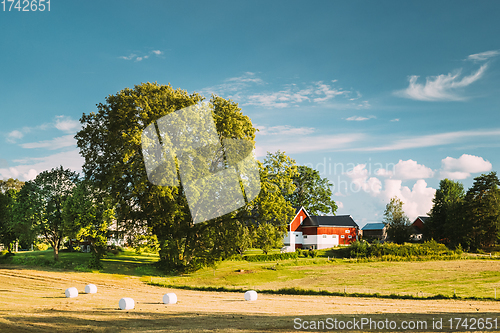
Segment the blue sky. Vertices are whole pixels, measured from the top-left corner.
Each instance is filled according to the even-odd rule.
[[[405,211],[412,218],[427,213],[440,179],[447,177],[462,181],[467,188],[476,176],[500,167],[500,44],[498,40],[500,2],[430,1],[407,2],[393,1],[272,1],[197,1],[178,2],[156,1],[70,1],[52,0],[50,12],[0,11],[0,60],[2,67],[0,78],[0,141],[0,178],[32,179],[41,171],[58,166],[79,170],[82,164],[73,136],[78,131],[81,114],[96,111],[95,105],[121,89],[145,82],[157,82],[208,96],[212,93],[237,101],[259,130],[256,151],[261,160],[266,151],[283,150],[299,163],[315,167],[334,184],[334,199],[340,206],[338,214],[351,214],[359,224],[381,221],[385,204],[395,194],[405,201]]]

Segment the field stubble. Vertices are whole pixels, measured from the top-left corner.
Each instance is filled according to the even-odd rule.
[[[293,331],[293,320],[297,317],[310,320],[324,319],[328,317],[347,318],[366,316],[381,320],[417,319],[430,314],[445,317],[473,315],[479,313],[498,316],[499,308],[498,302],[483,301],[433,300],[401,300],[323,296],[260,295],[256,302],[245,302],[242,294],[180,290],[145,285],[139,277],[107,274],[45,271],[28,269],[14,266],[2,266],[0,270],[0,330],[12,332],[47,332],[68,331],[91,332],[150,332],[165,331],[188,332],[215,331],[234,332],[286,332]],[[118,309],[118,300],[123,297],[131,297],[137,302],[134,310],[122,311]],[[165,306],[162,302],[162,296],[169,291],[178,294],[179,304]],[[77,287],[81,294],[75,298],[65,298],[64,290],[69,287]],[[84,286],[89,283],[97,284],[98,294],[83,294]]]

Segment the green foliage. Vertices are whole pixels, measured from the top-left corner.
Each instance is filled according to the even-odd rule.
[[[16,233],[15,220],[13,212],[15,202],[17,193],[15,189],[9,189],[4,193],[0,191],[0,243],[3,243],[8,249],[10,252],[12,249],[12,243],[19,238],[18,234]]]
[[[456,251],[449,250],[445,245],[432,240],[433,241],[427,241],[421,244],[409,243],[402,244],[388,243],[381,244],[377,243],[370,244],[363,241],[355,241],[347,248],[343,255],[347,255],[352,258],[362,258],[377,257],[390,256],[407,258],[431,256],[431,257],[442,256],[446,256],[463,253],[460,250]]]
[[[59,252],[63,239],[66,236],[63,217],[65,201],[72,193],[78,178],[78,174],[62,167],[39,173],[34,181],[26,182],[19,193],[18,202],[16,209],[16,219],[27,235],[33,242],[36,235],[41,235],[51,245],[54,250],[54,260],[58,260]]]
[[[498,242],[500,234],[500,182],[495,171],[490,173],[475,177],[473,185],[466,193],[463,214],[465,218],[465,227],[463,231],[467,232],[466,244],[472,249],[477,249],[483,247],[489,247]]]
[[[102,269],[102,265],[100,262],[106,253],[110,226],[115,219],[115,215],[111,200],[108,194],[96,188],[89,181],[82,181],[73,189],[72,195],[68,197],[64,204],[64,210],[63,214],[64,220],[64,227],[68,236],[79,241],[90,241],[92,250],[92,256],[89,264],[89,268],[94,269]]]
[[[424,230],[424,236],[428,239],[434,239],[440,242],[447,244],[455,245],[461,242],[464,235],[464,223],[461,206],[462,207],[465,194],[463,186],[460,182],[453,181],[448,179],[444,179],[440,181],[440,185],[435,194],[433,201],[433,206],[429,214],[429,218],[425,221]]]
[[[142,230],[147,226],[158,239],[161,266],[167,271],[189,271],[198,269],[238,253],[242,254],[251,244],[251,240],[261,224],[271,231],[270,241],[260,237],[262,246],[268,247],[284,235],[287,223],[293,214],[293,209],[283,196],[293,193],[294,187],[292,179],[297,170],[292,160],[282,153],[270,154],[260,169],[261,192],[255,199],[236,211],[203,223],[193,224],[183,186],[156,186],[149,182],[145,168],[141,146],[142,131],[154,121],[175,111],[197,104],[203,100],[202,96],[163,85],[145,83],[108,96],[105,103],[97,104],[98,112],[81,116],[82,129],[76,136],[78,146],[85,161],[83,168],[86,179],[91,180],[94,186],[111,195],[117,219],[127,230]],[[255,130],[250,120],[233,101],[213,96],[209,103],[221,143],[231,139],[243,139],[254,144]]]
[[[295,189],[292,194],[287,196],[287,200],[290,201],[293,207],[303,207],[312,215],[328,214],[329,213],[335,214],[338,207],[332,199],[332,192],[331,187],[333,186],[326,177],[322,179],[318,171],[306,166],[298,166],[296,175],[293,178]]]
[[[271,180],[271,169],[263,178],[263,192],[254,200],[241,209],[221,217],[202,223],[193,224],[183,186],[156,186],[149,182],[145,168],[141,146],[142,131],[154,121],[173,112],[201,102],[204,98],[198,94],[189,94],[185,91],[168,86],[148,83],[135,86],[132,90],[128,88],[107,97],[105,103],[99,103],[97,113],[84,114],[80,120],[83,126],[76,136],[81,155],[86,159],[83,168],[86,179],[92,180],[94,186],[111,195],[117,219],[128,230],[139,230],[149,227],[158,240],[161,265],[166,271],[191,271],[244,251],[248,246],[248,239],[257,222],[270,223],[281,231],[286,229],[286,223],[292,209],[282,201],[274,193],[273,181],[286,184],[277,178]],[[228,139],[243,139],[254,143],[255,130],[249,118],[243,115],[237,104],[213,95],[210,104],[218,135],[221,142]]]
[[[24,182],[17,179],[10,178],[6,180],[0,180],[0,191],[1,193],[5,193],[9,190],[14,190],[15,192],[19,192],[23,186]]]
[[[387,234],[389,239],[394,242],[401,244],[410,240],[411,232],[411,226],[410,222],[408,218],[405,214],[403,210],[403,202],[399,198],[395,197],[390,200],[386,207],[384,214],[384,218],[383,222],[387,227]]]
[[[262,223],[257,227],[256,233],[255,246],[260,249],[266,254],[273,248],[278,248],[282,247],[283,243],[283,233],[278,230],[275,226],[269,223]]]
[[[266,253],[272,248],[281,247],[283,238],[287,230],[287,224],[293,218],[294,210],[290,202],[286,200],[286,197],[292,194],[295,189],[293,182],[293,178],[297,173],[297,168],[294,160],[289,157],[282,152],[278,151],[275,154],[268,153],[261,167],[261,190],[258,197],[251,203],[246,208],[249,213],[249,221],[258,221],[258,225],[249,225],[254,231],[255,239],[254,246],[261,249]]]
[[[140,235],[136,235],[133,244],[133,246],[137,254],[140,254],[144,252],[149,253],[158,253],[159,249],[159,243],[157,238],[156,235],[146,234],[142,234]]]
[[[294,252],[289,252],[287,253],[282,253],[258,255],[249,255],[243,256],[243,259],[250,262],[258,262],[273,261],[280,260],[293,259],[297,259],[298,257],[298,253]]]
[[[50,245],[44,242],[38,242],[40,241],[36,242],[35,241],[34,247],[33,245],[34,250],[39,251],[44,251],[48,249]]]

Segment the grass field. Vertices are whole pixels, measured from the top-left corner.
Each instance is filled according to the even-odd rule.
[[[151,264],[158,260],[158,256],[153,254],[137,254],[131,251],[126,251],[115,255],[110,254],[103,261],[104,268],[100,273],[109,274],[116,274],[141,277],[143,282],[174,286],[211,287],[266,289],[296,288],[348,293],[412,295],[422,297],[429,297],[440,294],[451,297],[455,294],[460,297],[494,298],[496,289],[500,301],[500,260],[467,260],[410,262],[355,262],[340,259],[332,260],[325,258],[301,258],[294,260],[266,262],[228,261],[221,262],[216,269],[206,268],[193,273],[175,276],[164,276]],[[85,271],[85,264],[90,254],[61,252],[59,266],[73,271],[75,267]],[[32,262],[46,263],[52,261],[52,251],[18,253],[15,257],[13,263]]]
[[[151,264],[158,260],[157,255],[126,252],[108,256],[103,260],[104,268],[101,272],[89,272],[85,267],[89,254],[61,252],[59,264],[53,265],[51,251],[18,253],[12,259],[0,261],[0,331],[13,332],[190,332],[293,332],[296,317],[302,321],[319,322],[329,318],[345,321],[366,318],[376,321],[394,320],[399,326],[403,321],[418,320],[431,324],[437,318],[447,321],[453,318],[497,318],[499,329],[490,331],[500,331],[500,302],[492,300],[474,300],[382,299],[378,298],[260,294],[256,302],[244,302],[242,292],[214,292],[187,290],[148,285],[152,283],[198,287],[218,287],[250,289],[278,289],[284,287],[296,287],[305,289],[356,292],[390,294],[418,294],[424,297],[437,294],[452,295],[454,288],[460,297],[494,297],[494,288],[500,289],[500,260],[465,260],[409,262],[352,262],[348,260],[321,258],[303,258],[273,262],[224,261],[216,269],[208,268],[189,274],[174,276],[163,276]],[[123,297],[132,297],[136,302],[135,310],[119,311],[118,300]],[[176,292],[179,301],[176,305],[163,305],[162,296],[168,292]],[[65,298],[64,292],[67,287],[77,287],[81,294],[76,298]],[[82,294],[86,283],[97,284],[98,294]],[[444,327],[443,331],[476,330],[463,327],[452,329]]]
[[[257,301],[245,302],[242,293],[227,293],[180,290],[152,286],[142,283],[139,277],[115,274],[38,270],[29,269],[18,266],[1,265],[0,270],[0,332],[7,332],[240,332],[294,332],[295,319],[300,318],[301,322],[324,321],[330,318],[340,321],[360,320],[369,318],[374,321],[393,321],[399,326],[404,321],[425,321],[428,329],[418,329],[419,333],[430,331],[431,321],[441,319],[446,323],[453,318],[477,318],[499,318],[499,302],[485,301],[434,300],[405,300],[317,296],[272,295],[260,294]],[[132,297],[136,303],[135,310],[119,311],[118,302],[121,297]],[[168,292],[176,292],[179,302],[174,305],[163,305],[162,296]],[[81,293],[75,298],[65,298],[64,292],[67,287],[76,287]],[[97,285],[98,294],[86,294],[82,293],[87,282]],[[443,331],[457,331],[465,328],[451,329],[445,326]],[[364,332],[368,329],[358,329],[350,332]],[[395,331],[408,331],[401,328]]]

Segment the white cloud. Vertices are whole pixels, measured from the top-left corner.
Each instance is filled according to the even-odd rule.
[[[446,145],[463,141],[469,138],[474,138],[487,137],[490,139],[491,137],[500,136],[500,129],[494,129],[490,130],[478,130],[460,131],[435,134],[419,136],[415,136],[403,139],[396,139],[393,143],[376,147],[367,147],[348,149],[351,151],[387,151],[400,150],[414,148],[419,148]]]
[[[351,121],[363,121],[376,118],[375,116],[370,116],[366,117],[360,116],[354,116],[347,118],[344,120]]]
[[[351,181],[356,187],[351,190],[355,191],[359,190],[363,190],[364,192],[369,193],[373,196],[379,195],[382,187],[381,181],[375,177],[369,177],[369,173],[366,168],[366,164],[358,164],[352,169],[346,172],[346,174],[351,180]]]
[[[339,201],[335,201],[336,204],[339,209],[343,209],[344,207],[344,206],[343,202]]]
[[[396,118],[389,121],[393,122],[398,122],[401,120],[398,118]]]
[[[287,135],[302,135],[314,133],[315,129],[311,127],[294,127],[286,125],[282,125],[284,126],[270,126],[272,127],[256,126],[259,130],[258,134],[261,135],[274,135],[278,136]]]
[[[35,148],[46,148],[50,150],[53,150],[77,145],[76,144],[76,140],[75,140],[73,135],[68,135],[60,137],[59,137],[49,140],[47,140],[36,142],[20,144],[21,147],[30,149]]]
[[[313,92],[317,95],[321,95],[322,97],[313,98],[315,102],[324,102],[334,98],[337,96],[341,95],[345,95],[351,93],[348,91],[342,91],[342,89],[336,89],[327,84],[325,84],[321,81],[317,81],[319,82],[315,82],[316,88]],[[336,83],[336,80],[331,81]]]
[[[332,99],[340,95],[345,95],[346,97],[352,92],[342,90],[341,88],[337,89],[320,81],[318,81],[304,88],[299,88],[297,84],[293,84],[287,85],[285,89],[275,92],[262,92],[250,95],[246,99],[243,105],[255,105],[270,108],[279,108],[295,106],[303,102],[323,103]]]
[[[147,59],[152,55],[154,55],[159,56],[163,54],[163,52],[159,50],[153,50],[148,53],[149,52],[142,52],[132,53],[127,56],[120,56],[119,59],[128,60],[134,60],[135,62],[139,62],[145,59]]]
[[[9,133],[8,133],[7,137],[7,141],[15,144],[16,140],[23,138],[24,134],[21,132],[17,130],[14,130]]]
[[[427,187],[427,183],[423,179],[417,180],[411,189],[406,186],[402,186],[402,180],[386,179],[384,183],[384,189],[381,193],[381,195],[387,203],[392,198],[396,196],[403,201],[404,204],[403,209],[412,222],[417,216],[428,214],[432,207],[432,200],[435,194],[435,189],[431,187]]]
[[[492,164],[481,157],[467,154],[464,154],[457,159],[451,157],[447,157],[441,161],[442,165],[440,175],[441,178],[459,179],[465,179],[471,176],[472,173],[489,172],[492,168]]]
[[[368,101],[357,101],[362,95],[358,92],[353,92],[334,87],[329,83],[325,83],[321,81],[312,82],[308,84],[303,83],[299,84],[294,83],[282,85],[282,89],[271,91],[264,91],[256,89],[268,84],[251,72],[246,72],[242,76],[225,79],[223,84],[202,88],[199,93],[206,96],[213,94],[235,100],[242,105],[253,105],[268,108],[298,107],[304,103],[321,104],[333,108],[346,107],[353,108],[365,108],[369,107]],[[343,96],[342,103],[331,103],[340,96]],[[330,82],[335,83],[336,79]]]
[[[472,54],[468,56],[466,60],[471,60],[476,62],[479,61],[485,61],[489,59],[490,58],[500,55],[500,51],[498,50],[490,50],[492,51],[487,51],[475,54]]]
[[[436,76],[427,77],[425,84],[417,83],[419,76],[414,75],[410,76],[408,88],[394,93],[398,96],[423,101],[460,101],[468,99],[460,94],[461,89],[465,88],[481,78],[487,68],[487,64],[484,64],[475,72],[470,75],[461,77],[461,69],[456,71],[453,73],[443,74]]]
[[[130,60],[134,59],[137,55],[133,53],[128,56],[121,56],[118,58],[126,60]]]
[[[238,77],[234,77],[226,79],[222,84],[204,88],[199,91],[200,94],[208,96],[214,94],[218,96],[224,96],[231,99],[240,99],[242,91],[249,89],[253,85],[260,85],[265,84],[263,80],[256,76],[256,74],[251,72],[245,72],[244,74]]]
[[[21,164],[8,168],[0,168],[0,178],[6,179],[11,178],[18,178],[23,181],[34,179],[38,173],[58,167],[61,165],[66,169],[71,169],[72,171],[81,172],[84,159],[80,156],[78,148],[73,150],[39,158],[30,158],[13,161]]]
[[[401,180],[417,179],[424,178],[430,178],[434,176],[434,171],[424,165],[419,164],[415,161],[410,159],[405,161],[401,160],[393,166],[392,170],[382,169],[377,169],[375,172],[376,175],[389,177]]]
[[[268,151],[273,152],[279,150],[287,152],[287,154],[308,152],[317,151],[323,151],[344,148],[351,143],[362,140],[363,134],[316,135],[310,135],[315,132],[315,128],[305,127],[296,128],[291,126],[283,126],[263,127],[261,126],[256,134],[256,146],[255,153],[258,157],[266,155]]]
[[[74,120],[70,117],[62,115],[60,116],[56,116],[55,127],[60,130],[66,132],[71,132],[79,128],[80,124],[78,121]]]

